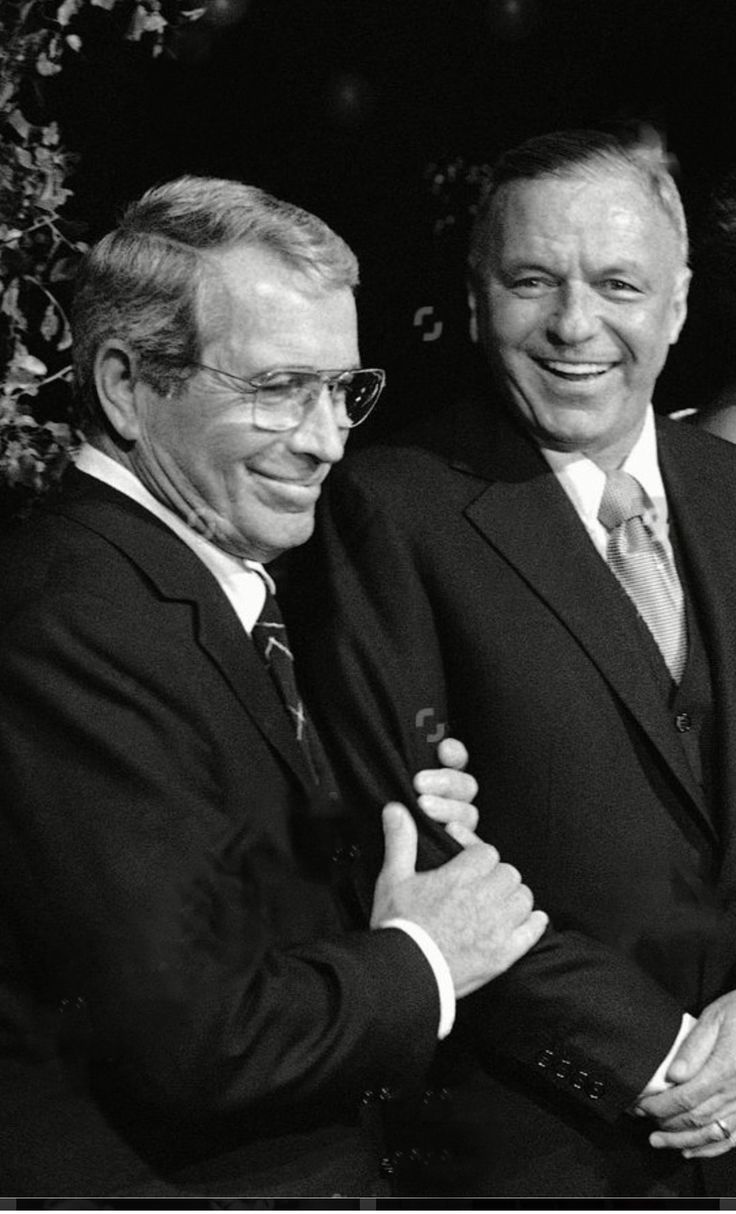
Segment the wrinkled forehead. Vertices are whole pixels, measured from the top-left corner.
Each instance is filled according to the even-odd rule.
[[[323,275],[306,265],[294,262],[265,246],[253,244],[234,247],[209,255],[203,268],[199,292],[200,329],[204,336],[215,336],[236,327],[242,334],[255,330],[308,325],[319,312],[339,312],[341,323],[353,327],[357,324],[353,288],[326,281]]]
[[[656,256],[665,259],[670,266],[685,265],[682,257],[680,239],[673,220],[652,188],[633,170],[625,166],[605,166],[584,164],[557,173],[506,182],[498,190],[489,205],[474,238],[471,263],[482,274],[484,261],[496,262],[526,249],[566,247],[589,251],[592,256],[605,250],[613,254],[619,245],[621,253],[648,258]]]

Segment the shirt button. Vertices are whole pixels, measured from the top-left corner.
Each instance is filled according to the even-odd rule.
[[[685,712],[680,712],[675,717],[675,726],[678,732],[683,733],[689,732],[692,728],[692,721],[689,713]]]

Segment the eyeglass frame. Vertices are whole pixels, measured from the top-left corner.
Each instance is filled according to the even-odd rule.
[[[321,370],[303,367],[279,367],[260,372],[248,380],[219,368],[197,362],[190,365],[198,369],[205,370],[232,380],[245,387],[247,391],[241,391],[243,395],[257,396],[259,390],[268,386],[267,378],[285,374],[294,374],[309,375],[320,381],[321,385],[332,388],[337,386],[341,377],[358,373],[368,372],[378,377],[378,386],[374,398],[365,414],[355,422],[351,421],[345,428],[352,429],[364,422],[373,410],[386,384],[386,372],[381,368],[366,368],[360,367],[337,370]],[[274,428],[257,423],[259,429],[277,433],[295,429],[301,424],[302,418],[290,425]]]

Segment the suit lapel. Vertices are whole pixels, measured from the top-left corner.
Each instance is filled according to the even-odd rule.
[[[659,457],[671,512],[679,534],[695,601],[700,609],[711,668],[717,714],[719,776],[722,784],[724,872],[736,871],[736,749],[732,735],[733,723],[736,719],[736,547],[734,539],[736,524],[736,450],[728,444],[693,431],[686,425],[661,421],[658,426]]]
[[[68,483],[70,491],[66,499],[56,507],[57,512],[74,519],[114,545],[141,569],[163,599],[189,604],[194,614],[195,635],[200,646],[217,668],[268,743],[276,750],[303,786],[310,803],[315,793],[314,783],[271,679],[216,580],[191,550],[161,522],[139,505],[103,483],[72,470]]]
[[[699,787],[694,780],[683,751],[663,709],[661,692],[632,625],[631,607],[589,539],[573,507],[548,465],[527,439],[502,417],[494,416],[490,440],[467,442],[471,437],[465,425],[463,438],[453,466],[479,475],[479,459],[485,463],[484,480],[491,482],[470,500],[464,512],[469,521],[515,570],[575,639],[651,741],[687,793],[701,821],[712,832]]]

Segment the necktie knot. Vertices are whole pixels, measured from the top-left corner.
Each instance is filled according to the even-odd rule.
[[[598,521],[609,531],[634,518],[643,518],[647,508],[643,489],[637,480],[631,475],[621,470],[617,470],[608,474],[598,514]]]

